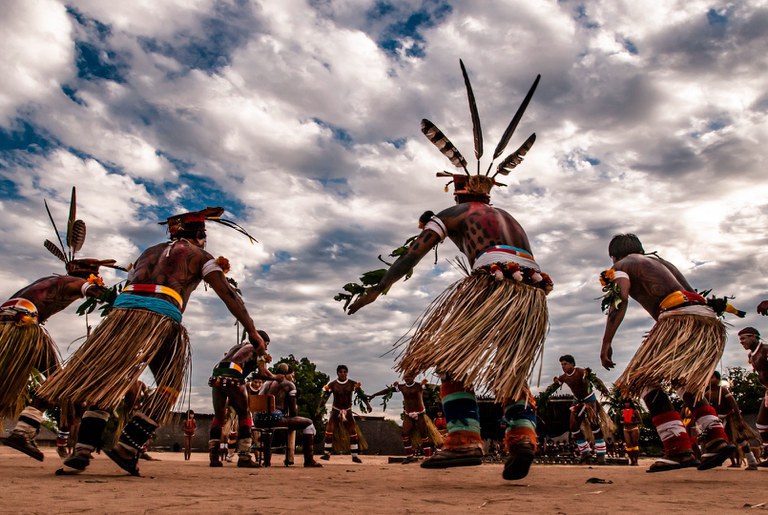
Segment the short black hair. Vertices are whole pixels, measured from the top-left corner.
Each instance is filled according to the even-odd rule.
[[[346,365],[340,364],[339,366],[338,364],[336,371],[337,373],[341,371],[342,370],[344,370],[348,372],[348,368]]]
[[[261,330],[257,330],[257,332],[261,337],[264,341],[266,343],[270,342],[271,341],[269,336],[265,331]]]
[[[424,224],[425,224],[430,221],[430,219],[434,216],[434,212],[430,210],[426,210],[419,218],[419,223]]]
[[[635,234],[629,233],[615,235],[610,241],[608,250],[609,256],[618,260],[622,259],[628,255],[633,253],[644,254],[645,252],[641,242]]]
[[[567,354],[562,356],[557,360],[561,362],[564,361],[565,361],[574,365],[575,365],[575,358],[571,355]]]
[[[719,371],[714,371],[713,374],[714,378],[715,377],[719,380],[721,380],[721,375]]]

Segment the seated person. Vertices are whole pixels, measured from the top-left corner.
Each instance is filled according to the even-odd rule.
[[[265,381],[259,392],[260,395],[273,395],[275,400],[274,409],[271,413],[263,412],[253,412],[254,425],[257,428],[286,427],[293,430],[301,430],[304,461],[304,467],[319,467],[323,466],[314,460],[314,438],[316,431],[311,419],[297,416],[297,390],[293,380],[293,371],[287,363],[280,363],[276,370],[277,374],[284,375],[286,380],[281,381],[271,380]]]

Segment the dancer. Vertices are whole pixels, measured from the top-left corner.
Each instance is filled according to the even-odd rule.
[[[614,266],[600,274],[605,293],[604,304],[609,306],[608,315],[601,350],[601,361],[606,370],[616,366],[612,359],[612,340],[626,313],[629,296],[634,299],[655,319],[656,323],[615,385],[625,397],[641,395],[653,417],[653,423],[663,443],[664,457],[653,463],[647,472],[657,472],[695,466],[702,470],[718,467],[729,456],[733,449],[715,412],[704,395],[707,384],[723,352],[726,340],[725,326],[704,298],[697,294],[677,268],[654,254],[646,255],[641,242],[633,233],[614,236],[609,245],[609,254]],[[673,407],[668,396],[662,388],[663,383],[678,388],[684,401],[691,409],[699,435],[702,452],[701,463],[696,459],[680,415]]]
[[[594,388],[598,389],[603,395],[610,395],[603,382],[596,377],[589,368],[580,368],[575,366],[575,358],[571,355],[566,354],[559,358],[563,372],[562,376],[554,377],[553,386],[568,385],[574,397],[573,404],[570,409],[569,425],[572,436],[576,443],[580,457],[580,462],[586,462],[591,454],[590,445],[582,429],[582,423],[586,422],[590,427],[594,440],[594,448],[598,464],[605,464],[607,451],[601,423],[605,423],[607,417],[595,395]]]
[[[757,461],[751,450],[750,439],[760,440],[759,434],[746,423],[742,416],[741,410],[734,396],[722,382],[721,373],[714,371],[707,390],[707,398],[724,425],[726,433],[730,441],[736,444],[737,448],[730,456],[732,468],[740,468],[740,450],[747,462],[747,470],[751,471],[758,470]]]
[[[746,327],[738,332],[739,341],[743,348],[749,352],[748,360],[757,374],[761,384],[766,388],[766,393],[764,399],[760,404],[756,424],[762,444],[762,457],[763,459],[759,465],[761,467],[768,467],[768,460],[764,459],[768,456],[768,345],[761,341],[760,334],[758,330],[753,327]]]
[[[423,393],[427,384],[426,378],[419,383],[415,383],[415,375],[407,374],[403,376],[404,383],[395,382],[393,385],[373,394],[368,397],[369,401],[378,396],[385,395],[391,392],[399,391],[403,397],[403,407],[401,435],[406,454],[403,464],[411,463],[416,460],[412,437],[415,433],[420,438],[416,443],[422,450],[423,456],[429,458],[432,454],[434,449],[442,445],[442,438],[435,425],[427,415],[423,400]]]
[[[237,417],[237,431],[232,424],[228,437],[228,453],[238,452],[237,468],[252,468],[259,467],[258,463],[252,459],[251,453],[253,420],[249,411],[248,394],[245,380],[252,372],[257,374],[262,378],[270,378],[274,376],[265,368],[269,360],[268,355],[260,353],[260,349],[250,342],[246,341],[232,347],[224,356],[223,360],[216,365],[210,378],[208,384],[212,389],[212,396],[214,415],[209,434],[209,455],[211,467],[221,467],[222,463],[219,458],[219,448],[222,438],[222,428],[226,425],[229,406],[233,409]],[[266,348],[270,341],[268,334],[258,329],[258,333]],[[226,461],[230,461],[229,453]]]
[[[623,404],[622,417],[623,431],[625,446],[630,462],[630,466],[638,466],[639,454],[640,426],[642,422],[639,411],[635,407],[634,402],[630,399],[625,399]]]
[[[301,430],[304,463],[304,467],[322,467],[322,465],[314,460],[314,439],[316,430],[311,419],[304,417],[298,416],[297,391],[294,381],[294,372],[288,363],[280,363],[276,369],[276,373],[285,377],[283,381],[271,380],[265,381],[260,390],[260,395],[273,395],[275,400],[275,411],[264,416],[254,415],[256,426],[260,428],[279,427],[286,427],[293,431]]]
[[[438,177],[452,177],[456,205],[434,215],[376,285],[368,289],[349,306],[349,315],[373,302],[398,280],[408,274],[418,262],[448,236],[468,259],[471,270],[465,278],[453,284],[429,306],[421,318],[397,367],[401,372],[417,375],[433,367],[442,376],[441,396],[448,427],[448,435],[441,450],[420,465],[426,469],[482,464],[482,441],[474,387],[488,388],[505,407],[505,418],[508,422],[505,439],[509,454],[503,473],[504,479],[519,479],[526,476],[533,461],[537,443],[535,407],[526,382],[545,339],[548,326],[546,295],[552,288],[552,282],[535,261],[528,237],[520,224],[506,211],[490,206],[490,192],[493,186],[504,186],[495,180],[499,174],[506,175],[520,163],[535,141],[535,134],[531,135],[519,149],[502,160],[493,175],[483,174],[471,175],[467,168],[467,161],[432,122],[422,119],[422,132],[458,167],[463,168],[464,174],[437,173]],[[539,80],[538,76],[494,151],[493,160],[501,155],[531,98]],[[482,136],[474,98],[466,70],[461,62],[472,115],[476,158],[482,155]]]
[[[174,216],[161,223],[169,225],[170,241],[153,246],[143,252],[136,262],[128,278],[127,285],[115,301],[113,309],[72,357],[67,367],[50,378],[39,392],[40,396],[49,399],[62,399],[74,404],[83,402],[91,408],[83,415],[75,453],[64,461],[64,466],[58,474],[84,472],[90,461],[92,452],[99,446],[110,413],[148,366],[154,376],[156,388],[143,407],[125,426],[116,445],[105,454],[131,475],[139,475],[138,464],[139,451],[161,424],[165,422],[183,387],[190,356],[189,342],[185,328],[181,324],[182,314],[193,291],[203,279],[222,300],[228,309],[243,326],[258,354],[266,353],[266,345],[256,329],[241,298],[224,276],[230,265],[224,257],[216,259],[204,249],[206,242],[205,220],[212,220],[236,229],[252,239],[246,232],[234,223],[220,219],[225,209],[218,207]]]
[[[54,275],[41,278],[13,294],[9,300],[0,305],[0,419],[19,417],[16,425],[7,438],[0,439],[3,443],[40,461],[44,460],[44,455],[37,447],[34,440],[40,429],[44,411],[57,405],[34,394],[32,399],[28,399],[27,388],[31,375],[36,374],[36,381],[42,381],[61,368],[58,349],[43,325],[48,319],[66,308],[75,301],[84,297],[99,302],[107,300],[109,292],[99,274],[100,267],[118,268],[115,260],[102,260],[74,257],[84,244],[86,231],[85,222],[76,218],[76,191],[73,186],[66,238],[68,250],[65,249],[52,218],[52,223],[61,247],[46,239],[44,246],[53,254],[65,263],[66,275]],[[68,428],[73,421],[62,415],[59,424],[59,433],[57,437],[57,451],[61,457],[66,457],[69,433]]]
[[[196,428],[196,424],[193,410],[189,409],[186,413],[184,421],[182,423],[182,428],[184,436],[184,458],[186,462],[191,459],[191,449],[192,441],[194,437]]]
[[[326,403],[329,397],[333,395],[332,408],[325,430],[325,449],[321,459],[328,461],[333,450],[334,434],[337,430],[349,436],[349,445],[352,461],[356,463],[363,463],[359,456],[361,438],[354,420],[352,409],[353,394],[358,393],[370,412],[371,408],[366,397],[362,394],[361,383],[348,379],[348,367],[344,365],[337,365],[337,378],[325,386],[320,402],[320,408]]]

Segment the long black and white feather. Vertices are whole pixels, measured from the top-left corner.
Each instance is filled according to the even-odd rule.
[[[467,168],[467,161],[451,141],[445,136],[443,132],[438,129],[436,125],[427,119],[422,119],[421,124],[421,130],[425,135],[451,162],[454,166],[463,168],[465,172],[469,175]]]
[[[258,241],[243,228],[235,222],[229,220],[218,218],[208,218],[209,222],[210,221],[216,222],[225,226],[233,229],[249,238],[252,243],[258,243]]]
[[[475,97],[471,85],[466,69],[462,60],[460,60],[460,64],[466,88],[473,129],[474,151],[479,167],[479,161],[483,154],[483,139],[481,125]]]
[[[523,101],[503,134],[501,139],[495,149],[493,156],[493,161],[502,154],[521,119],[535,91],[541,77],[540,73],[536,78]],[[489,165],[488,172],[491,169],[493,162]]]
[[[496,173],[491,177],[495,177],[499,174],[506,176],[517,166],[522,163],[523,159],[534,143],[536,139],[536,135],[534,132],[517,150],[509,155],[498,164]]]
[[[44,198],[44,205],[55,232],[60,245],[60,249],[62,254],[66,255],[66,250],[54,220],[52,216],[46,200]],[[65,263],[69,261],[65,257],[64,261]],[[46,244],[46,248],[48,248],[47,246]],[[50,247],[49,250],[50,252]]]
[[[54,243],[47,239],[46,239],[44,243],[45,248],[64,263],[67,263],[67,259],[65,255],[60,248],[55,245]]]

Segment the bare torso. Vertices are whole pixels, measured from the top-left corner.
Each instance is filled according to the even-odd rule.
[[[576,399],[585,399],[591,392],[590,384],[586,378],[586,369],[576,367],[573,371],[571,375],[563,374],[558,377],[558,381],[568,386]]]
[[[11,298],[24,298],[34,303],[38,310],[40,324],[50,317],[66,308],[76,300],[82,298],[81,288],[86,281],[84,279],[68,275],[60,276],[56,275],[39,279],[30,285],[16,292]]]
[[[752,354],[749,359],[750,363],[753,367],[758,376],[761,383],[764,387],[768,388],[768,345],[760,343]]]
[[[629,295],[639,303],[655,320],[658,316],[658,307],[662,300],[669,294],[679,290],[692,291],[691,286],[674,265],[658,257],[638,254],[630,254],[614,264],[613,268],[627,273],[630,279],[630,286]]]
[[[225,355],[223,361],[229,361],[240,365],[243,369],[242,373],[244,378],[246,377],[258,368],[257,353],[253,346],[249,341],[233,346]]]
[[[423,396],[424,386],[420,383],[414,383],[409,384],[401,383],[396,386],[403,396],[404,411],[408,413],[419,412],[424,411]]]
[[[517,247],[527,251],[532,252],[528,238],[522,227],[510,214],[503,210],[480,202],[466,202],[451,207],[440,212],[436,216],[444,222],[448,231],[448,236],[468,259],[471,266],[480,254],[489,247],[497,245],[507,245]]]
[[[203,279],[202,272],[203,265],[212,258],[211,254],[184,239],[179,239],[171,248],[169,253],[169,243],[162,243],[149,248],[143,252],[136,262],[133,269],[128,278],[127,284],[148,284],[168,286],[181,295],[185,305],[179,307],[183,311],[192,293]],[[136,292],[136,294],[161,298],[176,303],[165,294]]]
[[[333,396],[332,406],[335,408],[340,410],[345,409],[350,409],[352,406],[352,397],[358,383],[348,378],[345,383],[340,383],[337,379],[328,384],[330,391]]]
[[[275,399],[275,407],[284,413],[288,412],[288,407],[285,401],[288,393],[296,389],[295,384],[287,380],[282,381],[266,381],[262,386],[259,392],[261,394],[273,395]]]

